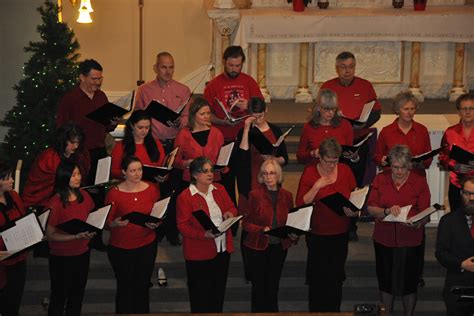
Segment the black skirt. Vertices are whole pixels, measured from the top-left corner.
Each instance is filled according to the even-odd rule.
[[[376,261],[376,272],[380,290],[395,296],[403,296],[417,292],[418,282],[421,275],[423,256],[423,246],[407,247],[387,247],[374,241],[374,245]]]

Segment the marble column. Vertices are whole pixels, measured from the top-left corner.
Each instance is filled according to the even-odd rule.
[[[214,36],[212,51],[213,49],[213,63],[214,63],[216,72],[220,73],[223,69],[222,60],[222,55],[226,48],[230,45],[231,41],[231,37],[237,28],[239,21],[240,16],[239,14],[239,10],[231,9],[213,9],[208,11],[208,15],[214,22],[214,27],[213,38]]]
[[[463,82],[464,69],[465,43],[456,43],[455,50],[454,73],[453,80],[453,84],[452,88],[449,93],[449,101],[454,102],[461,95],[466,93]]]
[[[214,8],[225,9],[231,9],[235,7],[233,0],[214,0],[214,5],[213,3]]]
[[[420,102],[424,102],[424,97],[423,93],[420,88],[419,80],[420,76],[420,71],[421,49],[421,42],[413,42],[411,49],[411,59],[410,78],[410,82],[409,89],[418,100]]]
[[[271,98],[268,90],[266,86],[266,44],[262,43],[257,44],[257,82],[264,97],[266,103],[270,103],[271,102]]]
[[[308,73],[309,57],[308,59],[309,51],[309,43],[300,43],[300,50],[299,73],[299,85],[295,95],[295,103],[312,103],[313,99],[312,95],[308,88]]]

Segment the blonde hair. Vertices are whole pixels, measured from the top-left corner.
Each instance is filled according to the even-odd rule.
[[[265,160],[262,164],[259,171],[257,180],[260,184],[264,183],[263,176],[263,172],[265,172],[265,167],[268,165],[273,165],[274,169],[277,174],[277,183],[280,184],[283,182],[283,175],[281,166],[275,158],[271,158],[266,160]]]

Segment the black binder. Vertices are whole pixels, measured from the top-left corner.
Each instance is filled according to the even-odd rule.
[[[459,163],[468,165],[474,162],[474,154],[467,151],[456,145],[453,145],[451,149],[449,157]]]
[[[95,110],[87,114],[86,117],[99,123],[105,126],[109,125],[111,120],[116,117],[121,117],[130,111],[119,106],[109,102],[107,102],[102,106]]]
[[[232,218],[236,221],[235,222],[224,230],[222,231],[217,227],[214,224],[208,215],[202,210],[197,210],[192,213],[193,215],[198,221],[204,229],[205,230],[211,230],[213,234],[218,235],[224,233],[234,225],[243,217],[242,215],[234,217]]]
[[[307,233],[309,232],[292,226],[286,225],[284,226],[278,227],[265,232],[264,231],[265,234],[281,238],[288,238],[289,234],[294,234],[299,236]],[[314,203],[310,203],[308,204],[303,205],[296,207],[295,207],[289,210],[289,214],[297,212],[301,209],[309,207],[314,207]]]
[[[294,129],[295,125],[293,125],[284,133],[280,136],[274,144],[271,143],[259,129],[255,127],[251,129],[251,133],[249,136],[249,141],[254,145],[258,152],[264,155],[274,155],[279,146],[283,143],[285,139],[291,132]]]
[[[412,162],[421,162],[433,157],[440,153],[443,149],[445,147],[441,147],[436,149],[416,156],[411,159]]]
[[[56,226],[59,229],[67,233],[72,234],[77,234],[83,232],[97,232],[103,229],[103,225],[102,227],[97,227],[81,220],[77,219],[73,219],[66,222],[60,224]],[[96,211],[90,213],[89,216],[93,213],[97,211],[106,207],[108,207],[108,211],[107,209],[105,217],[106,218],[111,208],[111,204],[110,204],[95,210]]]
[[[164,218],[157,218],[157,217],[138,212],[132,212],[122,216],[122,220],[128,220],[132,223],[139,226],[146,227],[145,223],[149,222],[154,223],[158,223],[164,220],[162,219]]]
[[[177,113],[168,107],[155,100],[151,101],[145,110],[153,119],[157,120],[166,126],[171,127],[167,122],[173,122],[179,119],[184,110],[186,105],[189,100],[189,97],[182,106],[179,108]]]
[[[319,200],[338,215],[341,216],[346,216],[343,210],[344,206],[350,209],[354,212],[362,211],[356,207],[350,200],[344,197],[341,193],[337,192],[333,194],[332,194],[321,199]]]

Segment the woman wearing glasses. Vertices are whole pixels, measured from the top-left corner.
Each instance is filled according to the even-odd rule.
[[[249,211],[243,222],[243,229],[248,232],[243,242],[246,250],[250,279],[252,283],[252,299],[251,308],[252,312],[278,312],[278,297],[279,283],[288,248],[297,237],[292,235],[287,238],[282,238],[266,235],[266,231],[285,225],[289,211],[293,206],[293,198],[290,192],[281,187],[283,179],[281,166],[273,157],[262,163],[257,179],[260,184],[249,193]]]
[[[338,113],[338,103],[336,94],[332,91],[328,89],[322,89],[319,93],[317,101],[313,109],[311,120],[304,125],[297,152],[297,158],[299,163],[306,164],[313,162],[318,159],[318,147],[323,140],[329,137],[335,138],[340,145],[353,145],[353,131],[351,125],[348,121],[341,118]]]
[[[358,215],[346,208],[343,210],[346,216],[340,216],[319,200],[337,192],[348,198],[356,186],[355,179],[351,170],[347,165],[338,162],[343,150],[335,138],[329,138],[322,141],[318,148],[320,160],[315,163],[307,165],[302,174],[297,191],[296,206],[315,202],[314,210],[311,221],[311,230],[308,240],[308,261],[307,265],[309,288],[309,311],[314,312],[339,312],[342,296],[342,285],[345,278],[345,265],[348,249],[348,241],[349,217],[354,217]]]
[[[368,202],[368,211],[376,218],[373,235],[376,260],[376,270],[380,293],[380,298],[387,311],[391,314],[393,310],[393,303],[396,296],[402,296],[404,315],[413,315],[416,303],[418,282],[420,276],[423,257],[423,249],[422,245],[423,235],[423,227],[430,218],[425,219],[415,225],[395,222],[387,222],[382,220],[389,215],[398,216],[402,207],[412,205],[408,213],[408,218],[428,208],[430,204],[430,193],[425,176],[411,171],[411,162],[412,156],[408,147],[404,145],[395,145],[389,152],[390,168],[377,175],[373,183]]]
[[[393,101],[392,110],[399,116],[390,124],[382,129],[378,138],[374,159],[380,167],[388,166],[387,156],[390,149],[397,144],[407,145],[413,155],[419,155],[431,151],[431,147],[430,140],[427,128],[413,119],[418,106],[418,102],[414,95],[408,91],[398,93]],[[418,172],[422,175],[426,175],[424,169],[429,168],[432,158],[419,163],[412,164],[413,171]]]
[[[214,169],[211,160],[205,157],[196,157],[189,165],[189,171],[191,178],[191,184],[177,198],[177,222],[178,228],[183,238],[183,252],[186,263],[186,270],[190,303],[192,313],[222,313],[224,300],[230,256],[234,249],[232,235],[230,229],[221,234],[215,234],[210,230],[205,230],[192,213],[201,209],[208,215],[215,226],[219,226],[223,221],[236,215],[236,209],[225,189],[222,185],[213,182]]]

